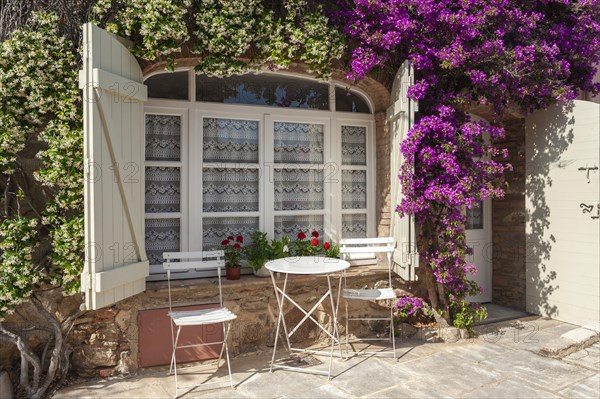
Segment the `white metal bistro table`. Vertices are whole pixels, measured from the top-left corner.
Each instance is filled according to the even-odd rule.
[[[271,372],[276,368],[327,375],[330,380],[334,347],[337,342],[341,356],[341,350],[337,322],[338,305],[339,305],[343,273],[350,265],[346,260],[316,256],[309,256],[305,257],[291,257],[268,261],[265,266],[270,272],[279,310],[276,333],[270,369]],[[297,348],[293,348],[290,343],[290,338],[306,320],[311,320],[331,338],[331,344],[329,368],[327,372],[318,370],[308,370],[296,367],[275,364],[275,358],[280,332],[282,328],[288,350],[293,351],[319,353],[319,351]],[[289,274],[302,275],[323,275],[327,277],[328,289],[308,312],[286,293],[288,278]],[[332,312],[332,331],[330,331],[311,315],[329,296]],[[303,313],[304,317],[289,332],[285,321],[284,308],[286,299],[288,301]],[[331,275],[339,274],[339,282],[336,301],[334,298],[331,281]],[[280,273],[284,275],[283,288],[278,288],[275,273]]]

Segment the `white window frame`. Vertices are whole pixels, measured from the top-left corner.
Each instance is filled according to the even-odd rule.
[[[188,141],[190,128],[189,119],[189,109],[181,107],[155,107],[147,104],[144,108],[144,123],[147,115],[156,115],[179,116],[181,119],[181,136],[180,134],[181,146],[180,161],[165,161],[145,160],[144,165],[144,173],[146,167],[180,167],[180,212],[144,213],[144,222],[149,219],[180,219],[180,251],[188,251],[188,230],[189,226],[188,209],[189,197],[188,193],[189,187],[188,168]],[[150,274],[158,274],[164,272],[162,265],[154,265],[150,264]],[[145,190],[145,180],[144,182],[144,192]]]
[[[182,252],[202,250],[202,218],[215,216],[246,217],[259,217],[259,228],[273,238],[275,215],[300,215],[323,214],[326,238],[338,243],[341,238],[342,214],[358,213],[367,215],[367,237],[376,236],[376,167],[375,144],[376,138],[374,113],[335,112],[335,87],[347,87],[340,82],[330,81],[330,110],[317,110],[297,108],[283,108],[242,104],[226,104],[195,101],[195,74],[193,70],[188,70],[189,100],[160,99],[149,98],[144,108],[145,114],[177,115],[182,117],[181,150],[181,207],[180,213],[157,213],[145,214],[146,219],[159,218],[180,218],[181,224],[180,243]],[[259,122],[259,212],[219,212],[203,213],[202,208],[202,175],[190,172],[203,169],[203,140],[200,134],[204,117],[251,120]],[[273,147],[273,125],[275,121],[306,123],[321,123],[325,125],[324,137],[325,209],[302,211],[274,211],[274,193],[273,168],[278,166],[274,163],[274,152],[265,150]],[[341,171],[345,169],[363,169],[367,171],[367,210],[342,209],[342,186]],[[342,165],[341,142],[341,129],[342,125],[361,126],[367,127],[367,165]],[[350,90],[366,101],[372,112],[374,104],[361,90],[354,89]],[[252,164],[222,163],[218,167],[247,167]],[[279,75],[311,80],[304,75],[288,73],[277,73]],[[162,273],[162,266],[150,265],[151,274]],[[307,167],[307,164],[285,164],[286,168]],[[164,161],[146,161],[145,166],[156,166]],[[328,170],[332,164],[337,168],[332,175]],[[189,277],[199,277],[203,273],[191,273]],[[144,77],[147,78],[165,72],[160,71]],[[149,279],[156,280],[161,278],[152,275]]]

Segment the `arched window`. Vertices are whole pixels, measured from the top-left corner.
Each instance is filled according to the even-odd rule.
[[[145,109],[146,131],[146,248],[151,265],[151,272],[161,273],[161,252],[219,249],[221,241],[228,236],[241,234],[247,239],[257,229],[267,232],[270,237],[280,238],[285,235],[294,239],[300,230],[307,234],[316,230],[327,240],[337,241],[341,238],[375,236],[375,197],[374,120],[367,97],[356,91],[349,91],[334,83],[285,74],[265,73],[218,78],[195,75],[192,70],[152,75],[146,79],[150,97]]]

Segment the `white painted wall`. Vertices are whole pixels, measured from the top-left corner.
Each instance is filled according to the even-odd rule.
[[[527,248],[526,253],[527,291],[527,311],[537,314],[580,325],[598,321],[600,317],[600,262],[599,258],[600,236],[600,219],[591,217],[599,215],[600,191],[600,170],[589,170],[589,182],[586,167],[600,167],[600,104],[577,100],[569,106],[554,106],[546,110],[537,112],[526,119],[526,174]],[[581,204],[593,205],[593,211],[584,213]]]

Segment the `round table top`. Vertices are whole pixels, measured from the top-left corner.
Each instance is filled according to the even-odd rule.
[[[306,256],[302,257],[290,257],[273,260],[266,263],[265,266],[268,270],[275,272],[291,274],[307,275],[328,274],[342,271],[350,267],[349,262],[340,259],[323,257],[321,256]]]

